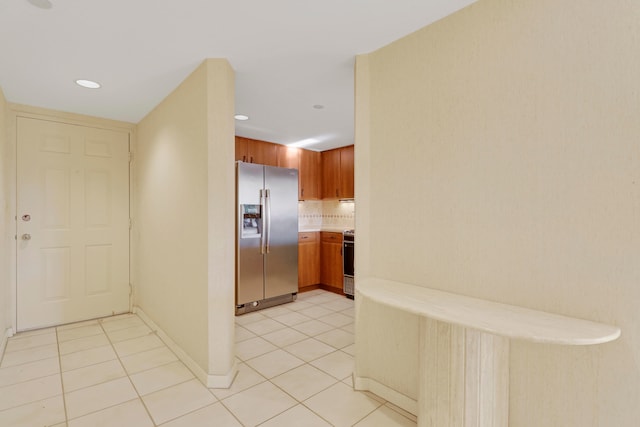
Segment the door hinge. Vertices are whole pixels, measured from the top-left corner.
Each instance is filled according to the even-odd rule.
[[[132,228],[132,218],[129,218],[129,230],[133,229]]]
[[[129,163],[131,163],[133,159],[133,154],[134,153],[130,152],[128,154],[128,159]]]

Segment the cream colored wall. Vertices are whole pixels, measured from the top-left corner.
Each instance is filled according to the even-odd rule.
[[[206,60],[173,92],[138,124],[134,157],[134,203],[135,303],[185,351],[208,374],[228,374],[233,362],[233,190],[233,73],[225,60]]]
[[[357,142],[354,146],[355,153],[354,158],[354,176],[355,192],[357,196],[358,211],[355,217],[355,228],[358,234],[358,248],[355,252],[354,269],[356,277],[367,277],[371,275],[371,230],[370,226],[371,212],[371,168],[370,113],[371,101],[370,97],[369,58],[366,54],[356,57],[354,70],[355,90],[355,109],[354,138]]]
[[[233,116],[235,112],[235,74],[227,61],[222,59],[211,59],[206,62],[207,71],[208,117],[208,180],[208,302],[209,312],[208,319],[209,341],[209,373],[221,378],[228,377],[228,384],[223,384],[221,380],[209,386],[225,387],[231,385],[235,372],[235,234],[235,124]]]
[[[0,88],[0,355],[2,351],[4,340],[7,334],[7,330],[13,326],[10,318],[11,308],[10,302],[11,288],[10,273],[11,271],[9,261],[11,256],[10,251],[10,246],[13,235],[11,228],[9,198],[9,184],[10,180],[9,171],[9,160],[10,156],[9,152],[8,127],[8,107],[2,90]]]
[[[368,227],[369,253],[357,253],[356,274],[391,279],[621,326],[623,336],[613,343],[590,347],[564,347],[512,342],[510,425],[521,427],[556,426],[635,426],[640,418],[640,122],[640,41],[639,35],[640,5],[636,2],[606,2],[575,0],[481,0],[470,7],[358,60],[356,72],[356,173],[356,228]],[[417,393],[416,320],[373,305],[358,312],[357,374],[389,383],[393,389],[415,399]]]

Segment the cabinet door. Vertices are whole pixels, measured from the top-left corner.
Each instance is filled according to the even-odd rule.
[[[301,149],[293,147],[289,147],[284,145],[277,145],[277,166],[279,167],[299,169],[300,163],[300,153]]]
[[[340,172],[339,195],[340,198],[354,198],[354,147],[352,144],[351,146],[340,148]]]
[[[342,266],[343,262],[342,257],[342,237],[340,233],[321,232],[321,283],[338,289],[342,290],[343,286],[343,270]]]
[[[250,139],[248,143],[248,162],[253,163],[273,166],[277,166],[277,144],[270,143],[265,141],[254,140]]]
[[[299,288],[307,286],[316,285],[320,283],[320,248],[319,233],[315,232],[304,232],[299,234],[299,243],[298,247],[299,259],[298,272]]]
[[[249,139],[237,136],[235,138],[235,160],[238,161],[248,162],[248,140]]]
[[[322,177],[321,193],[323,199],[334,199],[339,198],[340,163],[340,149],[336,149],[332,150],[324,151],[321,153]]]
[[[301,149],[293,147],[289,147],[282,145],[277,145],[277,167],[290,168],[296,169],[299,171],[298,176],[298,199],[301,200],[301,183],[300,160],[300,153]]]
[[[300,152],[300,166],[299,170],[300,186],[300,200],[316,200],[320,198],[320,166],[321,154],[318,152],[302,149]]]

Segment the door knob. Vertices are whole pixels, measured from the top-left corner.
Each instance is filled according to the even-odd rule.
[[[31,235],[27,233],[26,233],[21,236],[22,240],[23,240],[27,241],[31,239]]]

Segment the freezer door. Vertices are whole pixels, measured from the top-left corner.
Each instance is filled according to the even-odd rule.
[[[298,292],[298,171],[294,169],[279,168],[264,166],[265,186],[267,196],[265,205],[266,227],[265,285],[265,299],[286,294]]]
[[[262,199],[264,179],[263,165],[238,162],[236,170],[236,215],[237,219],[236,236],[236,306],[264,299],[264,256],[260,247],[264,241],[264,204]]]

